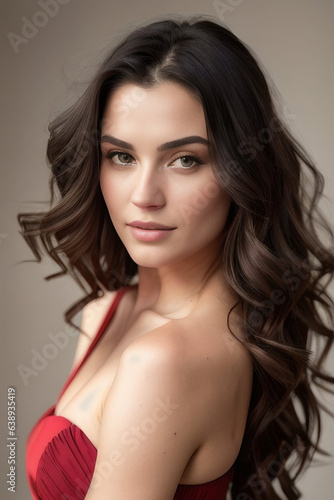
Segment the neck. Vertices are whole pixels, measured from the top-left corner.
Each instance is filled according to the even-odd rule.
[[[139,267],[138,271],[139,277],[139,284],[135,310],[140,311],[146,309],[150,309],[160,314],[173,317],[186,315],[195,305],[200,296],[209,288],[221,293],[224,288],[224,282],[223,273],[221,267],[212,269],[212,265],[216,260],[217,255],[207,250],[206,252],[201,252],[190,259],[186,259],[165,267],[159,268],[155,268]]]

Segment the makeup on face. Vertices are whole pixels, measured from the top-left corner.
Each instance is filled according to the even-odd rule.
[[[126,116],[119,112],[117,102],[126,100],[127,94],[133,92],[134,84],[125,84],[114,91],[107,102],[104,114],[101,143],[102,155],[100,177],[101,189],[114,227],[133,260],[139,265],[147,267],[161,267],[186,258],[190,259],[198,252],[214,252],[214,247],[218,248],[230,205],[230,200],[214,176],[211,163],[205,116],[201,103],[186,89],[175,83],[165,82],[147,90],[145,99],[129,110]]]

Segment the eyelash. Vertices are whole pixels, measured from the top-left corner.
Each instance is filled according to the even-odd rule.
[[[180,169],[181,170],[190,170],[195,168],[204,163],[204,162],[200,160],[197,156],[185,154],[181,154],[171,160],[171,162],[174,162],[182,158],[184,158],[191,159],[194,163],[195,164],[190,167],[175,167]],[[102,155],[114,165],[119,166],[125,166],[129,165],[125,163],[117,163],[112,159],[116,156],[122,154],[128,155],[129,157],[133,159],[132,155],[123,151],[109,151],[105,153]]]

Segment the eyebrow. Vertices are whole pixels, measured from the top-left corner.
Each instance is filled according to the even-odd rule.
[[[201,136],[190,136],[186,137],[167,142],[157,147],[157,151],[162,152],[174,148],[189,144],[193,144],[198,143],[202,144],[209,145],[209,141]],[[103,135],[100,142],[102,143],[106,142],[123,148],[128,149],[133,151],[134,149],[133,145],[129,143],[109,135]]]

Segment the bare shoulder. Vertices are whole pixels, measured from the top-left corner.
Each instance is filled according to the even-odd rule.
[[[237,331],[232,334],[226,322],[213,315],[195,315],[178,320],[172,320],[140,337],[130,344],[124,351],[121,358],[121,363],[129,368],[134,362],[142,364],[163,378],[168,377],[169,383],[177,385],[187,391],[187,396],[189,400],[192,391],[197,402],[202,391],[205,398],[211,398],[217,400],[217,396],[223,397],[225,388],[227,394],[233,394],[233,389],[239,391],[243,386],[248,393],[252,376],[252,361],[248,351],[241,341],[242,335],[236,321],[232,322]]]
[[[215,307],[193,314],[181,319],[171,320],[141,336],[131,343],[125,350],[123,354],[124,358],[138,354],[149,362],[164,361],[164,366],[172,368],[181,365],[187,370],[198,369],[199,363],[209,361],[213,364],[216,362],[222,365],[222,370],[233,368],[243,373],[244,369],[248,370],[252,365],[251,357],[243,342],[244,334],[242,330],[242,322],[237,314],[231,316],[228,324],[227,319],[227,313],[215,314]]]
[[[167,470],[166,492],[170,486],[170,480],[175,486],[192,458],[196,457],[197,478],[203,477],[203,482],[220,475],[231,467],[239,451],[246,421],[251,390],[251,361],[246,349],[230,332],[217,321],[204,317],[202,322],[198,316],[171,321],[146,333],[127,346],[121,354],[115,378],[105,401],[101,426],[100,460],[109,456],[111,449],[118,449],[130,467],[129,447],[132,443],[134,449],[140,445],[143,454],[151,460],[151,467],[159,471],[161,480]],[[131,429],[137,429],[139,423],[148,428],[149,439],[144,435],[134,442]],[[140,470],[137,461],[133,465],[135,471]],[[194,476],[189,476],[189,483]]]
[[[112,292],[106,291],[103,296],[89,302],[82,310],[81,326],[80,328],[81,332],[79,337],[73,364],[74,368],[79,362],[82,359],[94,338],[106,314],[115,298],[116,292]]]
[[[93,482],[103,467],[117,451],[117,464],[126,464],[126,467],[117,466],[113,468],[113,473],[100,482],[98,490],[89,492],[87,498],[107,498],[111,490],[116,498],[133,498],[133,484],[135,484],[138,498],[163,498],[173,498],[178,483],[187,463],[200,444],[196,426],[189,424],[189,417],[193,413],[194,399],[191,394],[195,389],[186,369],[182,354],[185,348],[181,335],[176,336],[177,331],[169,323],[146,333],[127,346],[122,352],[115,377],[104,403],[101,422],[97,461],[94,473]]]

